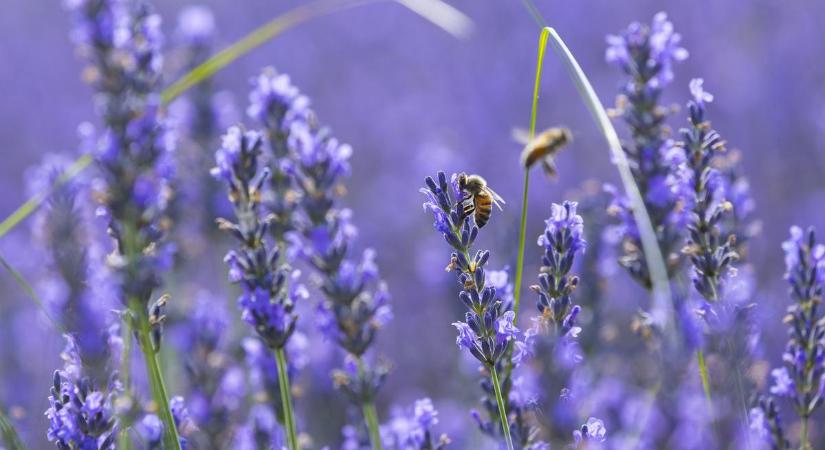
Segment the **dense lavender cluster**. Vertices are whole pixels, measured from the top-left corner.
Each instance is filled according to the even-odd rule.
[[[760,244],[755,204],[739,151],[728,147],[708,119],[718,104],[699,78],[692,79],[684,112],[664,100],[688,93],[666,91],[688,53],[665,12],[607,38],[606,62],[623,73],[615,109],[610,112],[627,129],[623,149],[644,204],[597,179],[562,203],[525,182],[523,204],[511,200],[510,169],[519,169],[518,152],[499,151],[494,167],[482,149],[464,158],[431,142],[411,161],[402,132],[370,154],[370,141],[342,133],[366,153],[356,152],[319,120],[316,109],[334,117],[337,103],[311,102],[287,74],[268,67],[251,77],[246,111],[214,72],[296,18],[309,19],[311,8],[269,23],[237,45],[219,53],[221,16],[202,6],[184,6],[168,42],[161,33],[162,21],[147,0],[66,0],[75,44],[84,64],[82,79],[92,87],[97,124],[80,124],[81,160],[52,155],[25,175],[34,201],[15,214],[33,214],[30,249],[15,232],[2,250],[21,271],[0,260],[41,310],[0,301],[2,321],[0,359],[0,450],[51,447],[67,450],[299,449],[432,450],[487,448],[514,450],[663,448],[685,450],[728,448],[810,450],[822,447],[825,392],[825,321],[821,306],[825,280],[825,249],[811,229],[794,228],[782,246],[791,302],[782,321],[787,326],[784,352],[769,352],[779,320],[767,295],[757,292],[780,278],[769,262],[758,269],[748,245]],[[637,207],[648,211],[666,268],[676,327],[654,319],[651,271],[634,214]],[[440,171],[419,189],[442,250],[410,219],[415,193],[409,177],[460,163],[486,174],[508,204],[480,176]],[[550,208],[535,245],[524,245],[536,224],[526,207],[536,195]],[[345,81],[349,72],[320,57],[312,63]],[[406,177],[379,164],[415,161]],[[39,353],[63,358],[46,396],[47,376],[59,365]],[[559,160],[557,175],[565,183],[577,177]],[[525,271],[535,298],[519,298]],[[360,98],[347,108],[374,107],[372,98]],[[385,275],[402,301],[391,305]],[[671,131],[674,116],[688,121],[676,134]],[[519,205],[522,209],[522,234],[514,235]],[[546,163],[555,167],[555,152],[544,148]],[[359,223],[349,205],[368,212]],[[444,283],[443,264],[458,284]],[[169,75],[184,81],[164,90]],[[454,337],[459,352],[443,351]],[[326,89],[309,81],[305,92]],[[536,308],[519,308],[519,302],[535,301]],[[397,366],[390,378],[388,352]],[[302,61],[289,54],[282,66]],[[295,79],[307,76],[296,63]],[[31,333],[49,326],[58,333]],[[393,118],[396,105],[382,105]],[[28,384],[39,386],[29,399]]]
[[[320,128],[309,106],[309,100],[292,85],[288,76],[266,68],[254,81],[247,113],[264,127],[271,158],[268,164],[272,174],[267,205],[273,215],[272,234],[278,239],[286,239],[297,253],[315,270],[318,287],[326,298],[316,308],[318,326],[327,338],[341,346],[350,357],[343,370],[335,371],[335,383],[358,405],[370,405],[388,372],[388,366],[381,361],[369,368],[363,356],[374,342],[377,333],[392,317],[386,284],[380,279],[373,249],[366,249],[360,258],[353,258],[351,248],[357,232],[351,221],[352,211],[341,207],[339,197],[344,190],[343,183],[350,172],[349,159],[353,149],[334,138],[327,129]]]

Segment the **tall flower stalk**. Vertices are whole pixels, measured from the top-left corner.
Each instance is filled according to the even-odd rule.
[[[434,226],[437,232],[442,235],[453,250],[447,270],[456,272],[461,291],[458,296],[467,309],[465,320],[452,323],[458,332],[457,343],[459,347],[465,349],[480,362],[489,375],[497,404],[497,412],[505,445],[510,450],[514,448],[506,406],[506,401],[502,393],[502,383],[499,376],[505,362],[507,349],[517,337],[519,332],[514,323],[512,304],[506,304],[500,300],[494,287],[486,286],[485,267],[490,257],[490,252],[478,250],[471,256],[473,244],[478,235],[479,229],[464,209],[464,204],[469,198],[459,187],[458,176],[454,174],[449,182],[444,172],[439,172],[436,178],[426,177],[426,187],[420,190],[428,198],[423,207],[433,213],[435,219]]]
[[[252,326],[260,338],[275,354],[285,431],[289,448],[294,450],[299,448],[287,367],[285,347],[295,329],[297,316],[294,312],[295,303],[302,294],[301,286],[289,279],[295,274],[288,265],[282,262],[280,248],[268,244],[269,217],[262,217],[261,202],[263,188],[270,174],[268,167],[261,168],[260,160],[263,142],[259,133],[232,126],[223,138],[222,146],[216,153],[217,166],[211,173],[227,184],[229,197],[233,205],[237,222],[220,219],[219,226],[237,239],[239,246],[227,254],[225,260],[229,266],[230,280],[241,285],[243,291],[238,300],[244,321]]]
[[[724,141],[705,118],[705,103],[713,100],[713,95],[703,90],[702,79],[693,79],[690,84],[692,99],[688,105],[690,127],[680,130],[686,152],[686,165],[690,170],[689,176],[693,197],[692,213],[688,224],[689,238],[683,253],[689,257],[692,264],[692,282],[698,293],[709,303],[716,306],[724,299],[723,288],[727,273],[732,269],[732,264],[738,257],[735,248],[735,238],[722,236],[719,224],[732,210],[732,204],[723,198],[722,186],[719,173],[711,164],[716,156],[725,151]]]
[[[809,440],[810,418],[825,400],[825,317],[819,309],[825,287],[825,246],[817,242],[813,228],[804,231],[795,225],[790,231],[790,239],[782,244],[785,255],[786,272],[785,277],[789,284],[789,294],[793,302],[788,308],[784,321],[789,326],[788,333],[789,338],[783,354],[783,366],[770,371],[774,382],[769,393],[789,400],[801,422],[800,449],[809,450],[813,448]],[[778,418],[778,412],[769,401],[763,399],[757,408],[751,411],[751,418],[768,419],[755,421],[752,425],[778,449],[789,448],[782,432],[781,423]]]
[[[668,138],[666,122],[669,110],[660,104],[661,91],[673,80],[673,65],[687,58],[688,52],[680,46],[681,36],[675,32],[665,13],[658,13],[650,26],[634,22],[620,35],[608,36],[607,61],[621,69],[629,78],[623,83],[615,112],[626,124],[630,132],[630,138],[623,147],[633,176],[638,186],[656,232],[659,246],[664,257],[670,278],[680,270],[681,261],[679,251],[682,242],[686,216],[685,209],[681,203],[681,191],[672,184],[681,180],[673,177],[681,160]],[[649,289],[652,285],[638,231],[626,198],[617,194],[613,210],[622,220],[624,229],[622,246],[624,254],[619,261],[640,284]]]
[[[328,130],[321,128],[309,106],[309,100],[292,85],[288,76],[266,68],[261,75],[254,79],[248,114],[263,125],[272,157],[269,166],[271,171],[270,186],[271,195],[266,198],[267,206],[272,213],[273,223],[270,232],[276,240],[285,238],[295,244],[294,248],[319,275],[319,288],[326,298],[317,307],[318,321],[323,333],[349,354],[344,369],[333,372],[334,382],[362,410],[370,435],[371,446],[376,449],[382,448],[375,398],[390,368],[383,361],[370,366],[365,356],[375,340],[377,331],[391,319],[388,289],[379,276],[374,250],[366,249],[359,260],[351,254],[356,230],[351,221],[351,211],[342,207],[339,198],[344,189],[344,182],[350,171],[349,160],[352,149],[331,136]]]
[[[96,106],[106,128],[96,138],[92,152],[97,162],[102,188],[98,194],[109,220],[109,233],[116,241],[116,249],[109,261],[117,276],[123,301],[129,312],[128,317],[144,357],[152,393],[164,426],[163,440],[167,449],[180,449],[180,444],[158,358],[161,316],[152,313],[159,305],[149,305],[152,293],[162,285],[162,272],[168,268],[172,248],[163,242],[167,224],[162,219],[170,193],[169,181],[174,172],[171,154],[174,142],[160,109],[159,82],[162,65],[160,19],[143,0],[76,0],[67,2],[75,22],[73,37],[89,63],[83,75],[96,91]]]

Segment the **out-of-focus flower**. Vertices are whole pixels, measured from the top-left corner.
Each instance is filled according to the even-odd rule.
[[[624,120],[632,137],[624,147],[635,180],[640,190],[657,235],[659,244],[671,275],[679,269],[679,251],[688,213],[682,202],[687,186],[687,176],[682,169],[685,158],[684,152],[670,141],[666,124],[667,110],[659,104],[661,92],[673,79],[673,65],[687,58],[687,51],[680,46],[681,38],[663,12],[655,16],[651,25],[633,23],[620,35],[608,37],[607,60],[621,69],[629,78],[623,85],[617,104],[616,114]],[[651,284],[637,229],[626,198],[614,189],[616,195],[610,211],[622,220],[623,252],[620,262],[640,284],[649,289]]]
[[[603,421],[594,417],[590,417],[585,424],[582,425],[580,430],[577,430],[573,432],[575,446],[578,448],[586,442],[596,442],[601,443],[606,441],[606,437],[607,431],[603,422]]]

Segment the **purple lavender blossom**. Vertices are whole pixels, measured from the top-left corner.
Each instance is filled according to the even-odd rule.
[[[424,398],[415,401],[411,414],[398,414],[382,427],[382,440],[385,448],[395,450],[440,450],[446,448],[450,441],[446,435],[434,436],[433,431],[434,426],[438,424],[438,414],[430,398]]]
[[[678,271],[680,263],[678,254],[687,217],[682,199],[688,188],[686,174],[681,169],[685,154],[669,140],[666,124],[667,110],[658,104],[662,90],[673,80],[673,65],[687,58],[687,51],[680,46],[681,37],[674,30],[665,13],[658,13],[650,26],[633,22],[621,35],[608,36],[607,61],[619,67],[630,78],[623,84],[617,104],[617,113],[625,122],[632,138],[624,147],[635,180],[643,196],[646,208],[657,231],[657,238],[671,276]],[[614,190],[616,194],[611,211],[622,220],[624,254],[619,261],[640,284],[649,289],[651,284],[637,229],[629,212],[626,198]]]
[[[521,431],[520,411],[514,411],[509,402],[510,362],[514,350],[520,360],[525,352],[522,334],[515,324],[512,296],[502,297],[495,286],[487,281],[507,282],[499,273],[490,280],[485,269],[491,252],[478,250],[471,258],[473,244],[478,235],[479,228],[463,206],[468,196],[459,186],[459,178],[465,174],[454,174],[449,181],[443,172],[438,172],[436,179],[428,176],[425,180],[426,187],[419,190],[427,199],[423,205],[424,209],[433,213],[435,230],[442,235],[453,250],[446,270],[456,272],[459,285],[462,289],[458,296],[466,309],[465,320],[452,323],[458,333],[456,342],[459,347],[466,350],[481,363],[486,375],[480,384],[485,394],[483,401],[489,420],[483,419],[477,411],[471,413],[482,431],[496,439],[504,438],[508,447],[513,446],[512,435],[516,438],[520,449],[534,444],[534,433]],[[498,372],[504,373],[503,381],[499,381]],[[510,416],[512,412],[516,422],[511,424]],[[509,294],[508,289],[502,289],[502,294]]]
[[[538,285],[530,286],[539,296],[537,307],[547,325],[552,325],[555,335],[574,338],[581,330],[574,324],[581,307],[572,304],[570,297],[578,285],[578,277],[569,275],[576,255],[584,252],[587,244],[584,239],[583,222],[582,217],[576,213],[577,203],[566,201],[562,204],[551,204],[551,217],[546,220],[546,229],[538,239],[538,244],[543,247],[542,266]]]
[[[77,344],[71,336],[65,335],[66,347],[61,356],[64,361],[64,369],[55,372],[53,385],[49,399],[50,407],[45,413],[49,420],[48,439],[60,449],[66,450],[75,449],[99,449],[114,450],[117,431],[117,422],[113,408],[114,399],[119,393],[119,383],[113,378],[108,389],[104,391],[98,390],[91,379],[83,375],[82,362]]]
[[[351,212],[341,206],[338,198],[349,171],[349,158],[353,149],[331,136],[328,130],[321,129],[309,107],[309,100],[294,87],[287,76],[266,68],[254,81],[248,114],[264,126],[271,157],[269,166],[273,175],[270,184],[272,196],[267,198],[267,206],[273,214],[273,233],[277,239],[286,236],[293,244],[294,251],[308,262],[320,276],[320,289],[327,298],[317,307],[323,332],[357,360],[358,373],[346,369],[335,372],[335,384],[359,405],[370,406],[390,367],[380,362],[376,367],[366,367],[363,357],[374,341],[377,332],[392,317],[386,285],[379,277],[374,250],[366,249],[360,259],[353,257],[351,247],[356,231],[351,222]]]
[[[724,300],[724,286],[727,272],[733,269],[732,264],[738,257],[734,248],[735,242],[721,235],[719,224],[723,217],[731,211],[733,205],[722,197],[719,172],[711,166],[714,158],[725,151],[724,141],[705,118],[705,104],[711,102],[714,96],[703,90],[703,79],[695,79],[690,82],[690,90],[693,98],[688,104],[690,128],[684,128],[680,132],[684,140],[683,146],[687,152],[686,164],[691,171],[692,196],[686,197],[692,205],[692,212],[690,222],[688,226],[689,236],[687,244],[683,251],[690,259],[693,266],[692,277],[693,285],[703,298],[712,305]]]
[[[817,243],[814,230],[810,227],[806,232],[795,226],[790,229],[790,239],[781,244],[785,253],[786,273],[785,277],[790,286],[789,293],[794,303],[789,306],[785,322],[789,324],[789,339],[783,354],[783,366],[775,369],[771,372],[774,382],[770,390],[773,395],[788,398],[802,422],[800,442],[801,448],[811,448],[809,439],[808,428],[810,418],[822,403],[825,396],[825,321],[818,309],[822,297],[825,280],[825,246]],[[778,422],[778,412],[765,405],[760,405],[765,415]],[[771,441],[775,448],[783,448],[782,434],[774,432],[771,436]]]
[[[585,443],[589,442],[602,443],[606,441],[606,434],[607,432],[603,421],[594,417],[590,417],[585,424],[582,425],[580,429],[573,432],[574,442],[574,448],[587,448]]]
[[[222,146],[216,153],[216,166],[212,171],[213,176],[225,182],[228,187],[230,200],[234,205],[237,224],[224,219],[219,222],[221,229],[227,231],[241,243],[238,248],[227,253],[225,260],[229,267],[230,280],[241,285],[243,292],[237,302],[242,311],[242,318],[253,327],[260,338],[272,349],[283,349],[294,330],[297,317],[293,311],[296,301],[305,295],[293,278],[294,274],[285,263],[278,248],[267,244],[266,239],[269,222],[261,217],[261,192],[269,173],[268,168],[258,169],[262,142],[259,134],[252,131],[245,131],[238,127],[231,127],[224,136]]]

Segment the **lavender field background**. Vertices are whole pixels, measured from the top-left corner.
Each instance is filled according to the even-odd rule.
[[[376,400],[382,422],[420,398],[430,397],[439,413],[435,431],[451,436],[451,448],[501,448],[477,430],[468,410],[479,407],[477,362],[455,345],[454,323],[465,315],[453,276],[444,271],[450,256],[442,238],[432,231],[430,214],[421,212],[423,179],[439,171],[480,173],[507,202],[503,212],[496,211],[476,244],[492,251],[492,267],[516,266],[522,173],[518,158],[522,146],[511,137],[513,127],[528,127],[539,29],[519,1],[484,2],[457,0],[448,2],[471,18],[475,29],[466,39],[457,39],[397,3],[385,2],[365,5],[309,21],[253,51],[216,75],[212,85],[222,92],[227,120],[254,125],[246,116],[251,79],[267,65],[289,75],[336,137],[352,146],[351,173],[343,203],[354,212],[357,252],[371,246],[390,292],[394,319],[379,331],[374,351],[391,361],[392,369]],[[748,397],[768,393],[773,382],[769,372],[780,364],[788,333],[782,319],[789,304],[782,246],[792,225],[825,230],[825,146],[825,52],[820,23],[825,3],[817,1],[584,1],[538,1],[536,6],[572,49],[605,106],[611,106],[626,76],[605,61],[605,35],[618,33],[634,20],[647,24],[658,11],[666,11],[690,56],[674,67],[675,79],[665,90],[661,104],[681,107],[669,120],[674,134],[685,122],[689,80],[700,77],[714,97],[706,112],[730,149],[739,149],[762,231],[748,243],[747,263],[751,266],[753,318],[760,339],[747,365]],[[84,65],[69,37],[73,22],[58,1],[5,0],[0,17],[0,143],[4,156],[0,171],[0,216],[8,215],[31,194],[35,168],[47,154],[79,155],[78,123],[98,122],[90,89],[81,78]],[[556,449],[590,416],[604,419],[608,441],[587,448],[633,448],[632,425],[641,419],[627,406],[639,401],[656,368],[645,341],[630,331],[635,313],[650,306],[649,296],[616,262],[617,250],[588,234],[589,248],[574,269],[581,279],[574,301],[582,305],[583,362],[600,368],[580,372],[569,381],[579,395],[565,403],[557,398],[559,386],[537,376],[533,388],[539,394],[538,423],[561,425],[541,428]],[[548,51],[540,94],[538,128],[567,125],[576,138],[559,156],[557,181],[534,172],[530,191],[522,309],[534,316],[537,295],[525,287],[535,284],[542,256],[535,242],[554,203],[585,198],[582,192],[620,183],[606,146],[559,59]],[[5,270],[0,305],[0,402],[30,449],[55,448],[47,439],[49,393],[54,371],[62,367],[63,338]],[[185,396],[193,390],[184,361],[199,295],[221,302],[229,330],[225,352],[241,367],[247,367],[240,340],[255,333],[241,321],[222,258],[233,243],[223,235],[183,229],[174,232],[180,256],[161,291],[171,293],[162,355],[170,394]],[[298,429],[313,438],[304,448],[344,448],[341,427],[361,417],[333,387],[328,373],[342,360],[338,351],[316,328],[313,317],[319,292],[314,289],[299,308],[299,329],[306,337],[306,365],[296,374]],[[731,438],[715,441],[707,436],[713,425],[701,419],[705,406],[698,374],[692,365],[683,372],[684,398],[663,400],[654,407],[638,448],[687,448],[759,448],[758,437],[744,438],[734,424],[717,425]],[[34,216],[0,239],[0,252],[46,300],[53,288]],[[265,0],[230,1],[198,1],[211,9],[215,19],[214,50],[226,46],[289,6]],[[188,1],[154,1],[165,36],[164,86],[184,72],[186,56],[175,22]],[[811,449],[825,448],[825,416],[821,407],[811,419]],[[779,399],[787,434],[796,442],[800,426],[787,399]],[[585,217],[585,231],[610,220],[604,208]],[[592,250],[599,270],[590,274],[583,265]],[[220,142],[215,135],[212,147],[201,149],[211,162]],[[146,385],[137,356],[134,376],[139,387]],[[227,429],[246,422],[245,412],[227,421]],[[189,171],[204,167],[178,167],[186,180],[195,178]],[[190,444],[199,447],[195,420]],[[224,215],[232,213],[225,201],[216,207]],[[220,182],[209,189],[223,193]],[[627,130],[616,120],[620,136]]]

